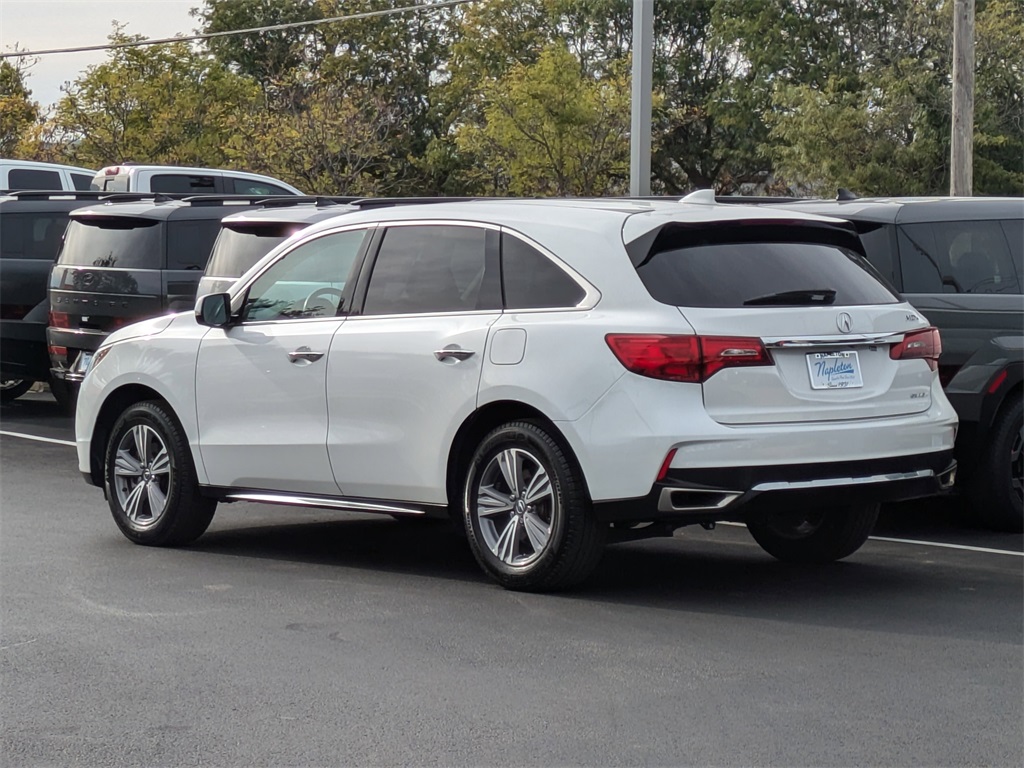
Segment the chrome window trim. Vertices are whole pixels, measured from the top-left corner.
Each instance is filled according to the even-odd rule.
[[[897,343],[903,340],[906,334],[913,331],[898,331],[894,332],[867,334],[844,334],[782,337],[762,337],[762,341],[766,348],[770,349],[791,348],[806,348],[822,346],[872,346],[884,344]]]

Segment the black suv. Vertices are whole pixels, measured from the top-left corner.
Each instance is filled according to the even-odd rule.
[[[193,308],[197,287],[225,215],[274,199],[266,196],[194,196],[175,199],[159,195],[146,201],[112,202],[73,210],[62,249],[50,275],[48,344],[50,368],[54,380],[68,389],[69,399],[73,399],[75,387],[82,379],[94,352],[111,331],[144,318]]]
[[[89,191],[17,191],[0,197],[0,321],[0,401],[8,402],[27,392],[35,382],[48,380],[50,367],[46,344],[46,331],[49,307],[47,291],[51,269],[59,250],[72,211],[110,197],[112,193]],[[60,385],[54,387],[54,393],[60,399]],[[138,200],[145,196],[135,195]]]
[[[1017,531],[1024,529],[1024,425],[1022,387],[1024,370],[1024,198],[854,198],[787,203],[780,206],[846,219],[856,226],[870,262],[940,330],[943,349],[939,362],[940,379],[961,420],[956,447],[960,472],[959,487],[965,490],[976,514],[993,528]]]

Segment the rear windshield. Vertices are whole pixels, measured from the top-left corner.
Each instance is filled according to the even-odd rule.
[[[661,303],[677,306],[723,308],[760,305],[769,306],[825,304],[840,306],[896,303],[900,300],[883,282],[861,254],[843,244],[844,236],[823,231],[802,233],[799,228],[748,227],[738,233],[734,228],[711,230],[677,229],[658,236],[648,256],[637,267],[638,274],[651,296]]]
[[[147,269],[160,269],[162,265],[161,228],[157,220],[138,218],[111,218],[100,221],[73,220],[68,227],[63,249],[58,260],[60,264],[83,266]]]
[[[288,224],[276,223],[272,225],[238,227],[223,227],[214,246],[206,272],[207,276],[238,278],[271,250],[306,225],[290,223]]]
[[[67,212],[4,214],[0,218],[0,256],[5,259],[36,259],[52,261],[56,258],[69,217]]]

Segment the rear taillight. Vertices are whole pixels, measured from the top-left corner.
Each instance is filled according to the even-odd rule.
[[[759,338],[676,335],[633,334],[607,334],[606,341],[618,360],[631,372],[652,378],[697,383],[705,381],[717,372],[727,367],[765,366],[773,364]]]
[[[942,350],[940,337],[938,329],[933,326],[922,330],[907,333],[902,342],[890,346],[890,358],[895,360],[916,359],[924,359],[933,371],[938,369],[938,360]]]
[[[69,315],[64,312],[59,312],[49,311],[49,326],[56,328],[70,328],[70,322]]]

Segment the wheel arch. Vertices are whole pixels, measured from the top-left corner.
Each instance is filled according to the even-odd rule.
[[[93,485],[104,488],[104,454],[111,431],[118,417],[129,407],[139,402],[148,401],[157,401],[164,405],[174,418],[178,418],[173,408],[163,396],[153,388],[142,384],[134,383],[123,385],[110,393],[103,403],[97,416],[90,441],[90,474]]]
[[[589,496],[586,479],[578,458],[564,434],[551,419],[536,407],[514,400],[501,400],[488,403],[474,411],[459,427],[449,449],[446,476],[446,488],[450,515],[460,521],[458,507],[461,479],[472,457],[474,449],[487,434],[500,425],[514,421],[530,421],[544,428],[557,443],[579,472],[584,484],[584,488]]]

